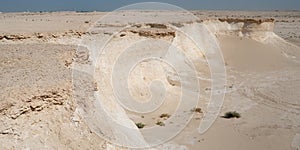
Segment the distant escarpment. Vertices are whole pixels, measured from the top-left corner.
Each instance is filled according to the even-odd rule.
[[[217,20],[208,20],[204,21],[204,25],[205,23],[209,29],[216,34],[227,35],[233,35],[243,37],[248,37],[255,40],[262,41],[262,42],[269,38],[269,37],[274,35],[274,31],[273,33],[275,23],[275,19],[271,18],[267,19],[253,19],[225,18],[220,18]]]
[[[263,19],[253,19],[247,18],[243,19],[237,18],[219,18],[218,20],[222,22],[235,23],[243,22],[249,24],[260,24],[268,22],[274,23],[275,19],[271,18]]]

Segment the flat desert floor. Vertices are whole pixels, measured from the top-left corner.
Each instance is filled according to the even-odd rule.
[[[184,12],[118,12],[106,22],[96,22],[108,14],[104,12],[53,12],[31,13],[0,13],[0,149],[126,149],[121,143],[131,145],[150,144],[161,140],[165,133],[177,132],[177,128],[172,129],[172,124],[178,124],[167,120],[177,118],[191,118],[186,124],[182,124],[184,130],[152,149],[168,149],[251,150],[255,149],[270,150],[300,150],[300,11],[259,11],[255,12],[233,11],[192,11],[191,13],[198,18],[183,20]],[[212,86],[211,74],[215,70],[211,70],[207,60],[212,59],[209,55],[209,49],[214,46],[222,52],[226,74],[223,88],[224,100],[216,119],[210,128],[201,135],[198,130],[204,116],[209,110],[210,95],[215,92]],[[184,54],[172,51],[161,54],[145,44],[145,55],[167,55],[165,58],[181,66],[177,72],[161,60],[141,60],[128,75],[126,64],[132,64],[142,56],[143,51],[123,53],[123,49],[139,40],[165,41],[176,45],[181,48]],[[128,80],[128,89],[132,97],[141,102],[158,99],[162,90],[151,81],[160,80],[166,90],[164,100],[159,109],[145,113],[139,113],[124,109],[113,97],[115,90],[126,100],[126,93],[121,89],[110,84],[123,85],[123,80]],[[197,38],[202,51],[196,51],[197,47],[183,38],[180,32],[168,26],[173,26]],[[132,131],[124,129],[107,120],[107,114],[124,124],[133,127]],[[225,112],[239,112],[240,118],[222,118]],[[106,114],[98,109],[94,98],[100,95],[101,106],[107,109]],[[194,75],[190,70],[195,72],[195,77],[181,81],[178,74]],[[189,102],[200,92],[197,104],[189,108]],[[96,53],[109,38],[110,42],[102,54]],[[147,23],[138,21],[161,17],[158,22]],[[181,100],[187,105],[174,115]],[[96,79],[91,79],[89,74],[95,65]],[[150,127],[157,127],[159,132],[149,132]],[[180,98],[181,86],[187,92]],[[139,130],[134,124],[146,125]],[[196,81],[200,85],[198,90],[193,86]],[[164,42],[153,47],[164,47]],[[117,76],[110,82],[113,72]],[[113,67],[120,67],[114,72]],[[194,67],[188,68],[192,62]],[[185,56],[185,60],[180,59]]]

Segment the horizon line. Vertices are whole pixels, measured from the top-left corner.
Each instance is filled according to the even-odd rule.
[[[292,12],[296,12],[300,11],[300,10],[294,9],[259,9],[255,10],[251,9],[246,10],[248,9],[241,10],[243,9],[186,9],[184,10],[191,11],[246,11],[250,12],[255,11],[264,11],[268,12],[269,11],[273,11]],[[113,11],[103,10],[52,10],[54,11],[49,10],[45,10],[33,11],[28,10],[26,11],[0,11],[0,13],[33,13],[41,13],[62,12],[83,12],[81,13],[88,12],[113,12],[114,10]],[[165,11],[163,10],[158,10],[161,11]],[[143,10],[139,10],[137,11],[141,11]],[[152,10],[148,10],[146,11],[150,11]]]

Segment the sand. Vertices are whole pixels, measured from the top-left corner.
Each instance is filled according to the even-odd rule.
[[[300,149],[300,104],[299,100],[300,80],[300,28],[300,12],[295,11],[242,12],[240,11],[192,11],[198,18],[184,18],[185,12],[142,12],[145,17],[135,18],[136,12],[121,12],[113,15],[117,22],[95,23],[108,13],[100,12],[81,13],[77,12],[27,13],[4,13],[0,14],[0,118],[0,149],[127,149],[123,146],[139,147],[156,145],[153,149],[268,149]],[[203,133],[199,133],[199,126],[210,111],[218,111],[215,122]],[[222,71],[222,65],[225,66],[226,75],[215,76],[220,87],[213,88],[211,72]],[[130,21],[150,20],[161,16],[165,17],[154,24],[143,23],[134,26]],[[242,117],[227,119],[222,117],[227,111],[237,111]],[[220,92],[217,103],[210,103],[212,93]],[[212,50],[221,50],[224,61],[214,61],[218,55]],[[111,40],[102,54],[98,52],[107,39]],[[183,33],[187,33],[195,39],[195,43],[185,38]],[[138,129],[134,123],[145,123],[144,129]],[[129,102],[132,98],[147,105]],[[160,59],[140,59],[147,56],[162,58]],[[126,106],[122,105],[115,96],[120,96]],[[162,103],[155,111],[145,112],[156,107],[158,103]],[[168,42],[177,46],[182,50],[172,48]],[[192,111],[195,108],[202,108],[199,112]],[[173,67],[161,59],[167,59]],[[167,26],[174,25],[178,30]],[[90,75],[96,72],[95,79]],[[148,42],[135,43],[143,40]],[[275,18],[271,22],[268,18]],[[128,25],[132,26],[123,30]],[[224,101],[219,100],[224,96]],[[166,113],[165,117],[159,117]]]

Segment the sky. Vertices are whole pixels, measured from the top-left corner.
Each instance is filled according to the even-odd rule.
[[[142,2],[150,2],[145,0],[0,0],[0,12],[20,12],[29,11],[33,12],[40,11],[112,11],[120,7],[135,3]],[[172,4],[189,10],[195,10],[199,9],[206,10],[300,10],[300,0],[152,0],[152,2],[160,2]]]

